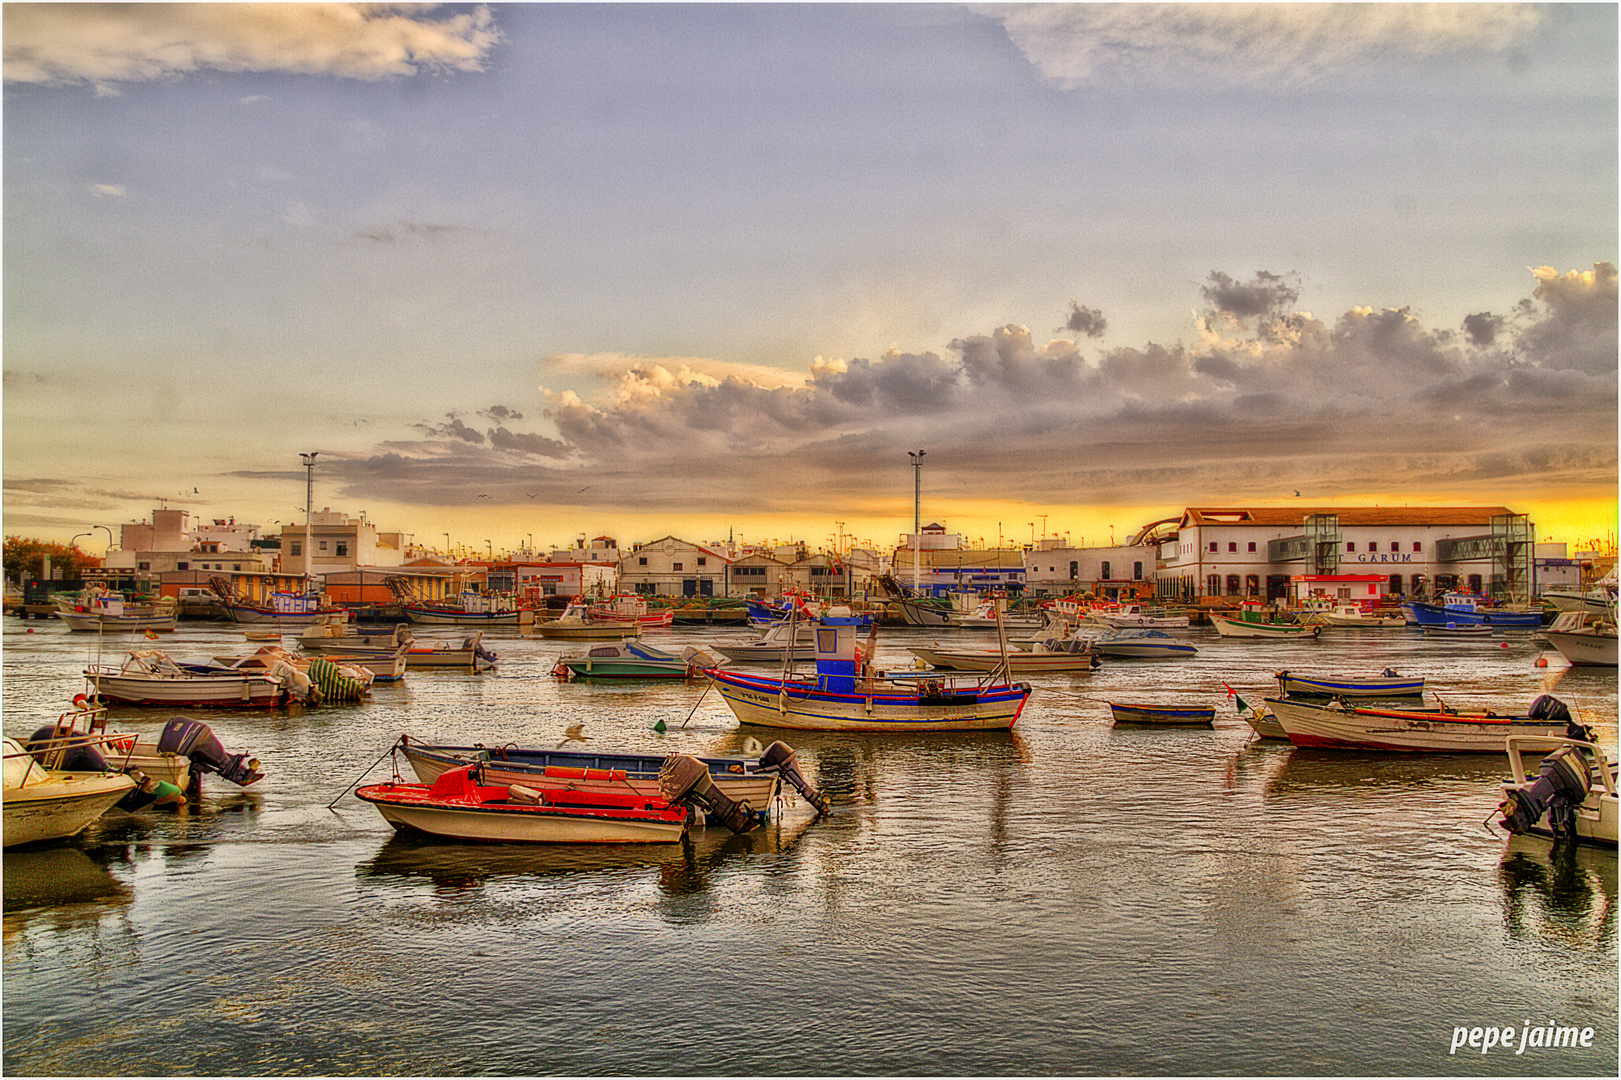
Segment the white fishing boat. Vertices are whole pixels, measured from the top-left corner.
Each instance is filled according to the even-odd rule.
[[[999,623],[1008,630],[1038,630],[1048,622],[1044,614],[1011,615],[1006,612],[1007,602],[1006,597],[996,597],[980,600],[976,594],[952,593],[953,608],[948,623],[954,627],[968,629],[994,629]],[[964,610],[959,607],[959,597],[972,597],[972,606]]]
[[[387,634],[367,634],[342,625],[321,625],[309,627],[298,639],[300,650],[339,659],[378,653],[391,654],[403,644],[406,669],[433,668],[453,668],[481,673],[496,664],[497,654],[482,645],[483,631],[478,630],[458,640],[417,640],[408,625],[400,624]]]
[[[862,663],[856,640],[858,619],[843,615],[837,607],[815,624],[816,672],[814,679],[785,675],[775,678],[719,669],[708,672],[713,684],[741,723],[794,729],[871,732],[913,732],[1011,729],[1017,722],[1030,693],[1030,685],[990,676],[973,680],[955,681],[924,672],[908,677],[892,674],[881,676],[871,665]]]
[[[1119,628],[1181,629],[1190,627],[1190,619],[1186,614],[1172,615],[1162,606],[1127,603],[1115,609],[1101,609],[1093,611],[1093,618],[1110,627]]]
[[[1606,751],[1590,738],[1565,738],[1540,762],[1536,771],[1527,770],[1524,753],[1546,753],[1547,747],[1541,740],[1512,736],[1504,739],[1512,779],[1503,784],[1504,799],[1498,810],[1501,825],[1513,834],[1529,834],[1613,847],[1618,843],[1617,767]]]
[[[1336,749],[1420,752],[1500,753],[1505,736],[1525,736],[1534,745],[1552,750],[1566,735],[1570,715],[1563,704],[1545,694],[1538,698],[1526,714],[1508,715],[1481,710],[1383,708],[1340,702],[1314,703],[1296,699],[1266,699],[1265,704],[1296,746]]]
[[[58,619],[72,631],[80,632],[175,631],[177,624],[177,601],[171,597],[161,598],[149,603],[130,603],[120,594],[94,587],[85,590],[79,597],[55,596]]]
[[[1381,612],[1368,609],[1353,603],[1337,603],[1316,614],[1328,625],[1335,627],[1368,628],[1388,628],[1405,627],[1407,623],[1406,616],[1399,612]]]
[[[1617,627],[1612,614],[1594,616],[1585,611],[1569,611],[1561,613],[1541,635],[1570,663],[1577,666],[1617,667],[1618,663]]]
[[[1324,628],[1322,623],[1305,624],[1297,621],[1277,619],[1263,609],[1259,602],[1247,601],[1240,605],[1239,614],[1235,616],[1214,613],[1210,616],[1219,636],[1233,638],[1257,638],[1277,640],[1306,639],[1316,638]]]
[[[686,679],[699,677],[704,669],[715,667],[718,662],[714,656],[693,646],[687,646],[679,654],[659,649],[637,640],[623,640],[618,642],[594,644],[581,655],[560,657],[553,668],[553,675],[565,680],[582,679]]]
[[[537,623],[533,627],[534,632],[545,638],[576,640],[610,640],[639,637],[643,626],[637,621],[599,619],[591,615],[585,603],[570,602],[558,618]]]
[[[24,844],[63,839],[79,834],[134,789],[138,781],[123,772],[80,772],[46,768],[20,742],[8,737],[3,739],[3,847],[8,848]]]
[[[1161,630],[1122,628],[1108,631],[1092,639],[1092,646],[1099,655],[1106,658],[1155,659],[1185,658],[1197,655],[1196,647]]]
[[[755,640],[742,644],[713,646],[714,650],[722,654],[734,663],[783,663],[787,658],[794,662],[807,662],[815,659],[816,653],[814,623],[801,621],[796,618],[770,625]],[[790,652],[789,642],[792,642],[791,657],[784,655]]]
[[[1090,642],[1083,638],[1069,638],[1034,642],[1029,649],[1010,649],[1005,654],[1006,667],[1014,675],[1049,673],[1087,673],[1100,666],[1100,661]],[[992,672],[1004,666],[1004,654],[1000,649],[951,647],[936,642],[930,647],[908,646],[909,651],[919,660],[936,669],[979,672]]]
[[[121,704],[180,707],[273,707],[288,703],[297,694],[308,696],[309,680],[289,665],[262,671],[233,670],[216,664],[180,663],[158,650],[134,650],[120,665],[92,665],[83,672],[96,700]]]

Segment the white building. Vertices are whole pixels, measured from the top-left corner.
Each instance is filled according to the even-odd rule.
[[[281,568],[284,573],[320,577],[327,573],[352,571],[363,568],[397,567],[405,564],[405,547],[403,534],[396,532],[379,532],[363,512],[356,518],[324,508],[310,517],[309,530],[313,551],[307,558],[305,551],[306,529],[304,524],[283,524],[281,530]]]
[[[693,597],[726,596],[728,557],[707,547],[670,536],[647,543],[635,545],[630,552],[622,555],[619,562],[619,579],[621,589],[648,595]]]
[[[1126,545],[1093,548],[1058,546],[1052,541],[1042,541],[1043,546],[1024,553],[1026,595],[1034,597],[1087,593],[1111,600],[1145,597],[1153,594],[1159,548],[1152,544]]]
[[[1287,598],[1291,576],[1377,573],[1385,578],[1384,594],[1412,596],[1431,595],[1456,587],[1484,594],[1529,597],[1534,583],[1533,528],[1526,518],[1500,506],[1446,507],[1304,507],[1189,507],[1175,524],[1157,523],[1140,533],[1142,542],[1158,543],[1157,595],[1189,602],[1202,598]]]

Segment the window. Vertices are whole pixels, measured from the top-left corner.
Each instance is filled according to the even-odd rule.
[[[1133,580],[1143,581],[1143,563],[1137,560],[1134,564]]]
[[[189,570],[189,562],[177,562],[177,570]]]
[[[241,564],[233,564],[232,569],[234,571],[240,572],[242,568]]]
[[[1234,574],[1226,576],[1227,595],[1237,595],[1240,590],[1240,579],[1239,575]]]
[[[348,555],[348,545],[347,541],[338,541],[336,544],[336,556],[343,557]]]
[[[684,567],[683,563],[679,562],[672,563],[672,571],[678,572],[683,571]]]
[[[1213,553],[1217,552],[1218,548],[1217,542],[1211,541],[1209,544],[1209,552]]]
[[[1236,542],[1228,542],[1228,551],[1231,553],[1236,553],[1238,549]]]
[[[1221,579],[1219,575],[1212,574],[1207,577],[1206,588],[1208,596],[1221,596]]]
[[[1100,579],[1106,581],[1111,579],[1111,568],[1109,560],[1101,562],[1101,570]]]
[[[1078,561],[1071,561],[1069,565],[1069,578],[1075,581],[1078,577]]]
[[[290,544],[290,555],[295,556],[301,556],[301,542],[297,541],[292,541]]]
[[[638,565],[643,566],[647,565],[647,557],[639,557],[638,561]]]
[[[318,551],[324,552],[328,550],[328,541],[324,540],[318,541]]]
[[[1256,542],[1252,541],[1247,544],[1247,551],[1250,553],[1255,553],[1257,550],[1257,546]]]
[[[1412,549],[1414,553],[1420,553],[1422,550],[1422,542],[1414,542]]]
[[[1398,542],[1392,541],[1390,544],[1390,552],[1395,553],[1399,552],[1400,546]]]
[[[696,566],[707,566],[706,557],[698,557],[696,561]]]
[[[1349,554],[1356,551],[1356,542],[1347,542],[1346,546],[1346,550]]]
[[[1245,595],[1252,598],[1257,597],[1260,591],[1260,580],[1258,575],[1248,575],[1245,580]]]

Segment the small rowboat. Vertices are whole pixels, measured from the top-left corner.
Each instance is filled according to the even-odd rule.
[[[1373,698],[1422,696],[1425,685],[1424,677],[1408,678],[1389,673],[1383,676],[1359,679],[1319,678],[1294,674],[1286,670],[1276,673],[1283,697],[1318,697]]]
[[[538,790],[521,785],[488,785],[481,783],[482,767],[473,764],[445,772],[431,786],[395,781],[358,788],[355,796],[376,806],[386,821],[398,829],[412,829],[455,840],[536,843],[666,843],[679,841],[685,830],[688,808],[653,796],[602,791]]]
[[[1422,629],[1425,635],[1447,638],[1467,638],[1490,637],[1496,629],[1490,624],[1466,624],[1448,623],[1443,625],[1424,625]]]
[[[1147,704],[1121,704],[1110,702],[1109,706],[1116,724],[1125,723],[1194,726],[1213,726],[1215,708],[1207,706],[1182,707],[1169,705]]]
[[[1568,709],[1555,699],[1543,694],[1524,715],[1506,715],[1482,711],[1463,712],[1446,709],[1392,709],[1334,703],[1323,705],[1290,699],[1266,699],[1265,703],[1296,746],[1356,750],[1463,753],[1500,753],[1506,736],[1521,736],[1532,740],[1526,744],[1552,750],[1565,735],[1569,721]]]

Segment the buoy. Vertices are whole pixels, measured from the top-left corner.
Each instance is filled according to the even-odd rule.
[[[1546,668],[1548,664],[1546,657],[1538,657],[1534,665],[1539,668]]]
[[[1500,644],[1500,648],[1505,648],[1505,649],[1509,647],[1509,643],[1505,641]]]

